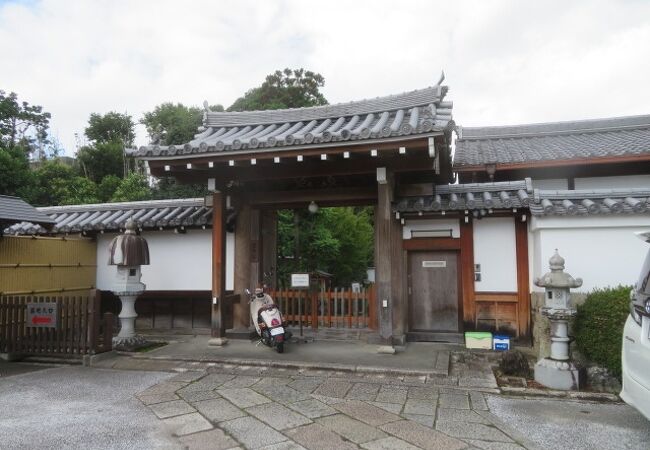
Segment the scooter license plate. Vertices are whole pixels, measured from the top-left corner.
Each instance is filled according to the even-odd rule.
[[[285,332],[283,327],[277,327],[270,330],[270,334],[273,336],[279,335],[284,333]]]

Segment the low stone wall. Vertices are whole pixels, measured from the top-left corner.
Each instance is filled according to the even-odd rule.
[[[544,292],[533,292],[531,295],[531,317],[532,325],[533,347],[538,359],[544,358],[550,356],[550,324],[548,319],[541,314],[541,309],[544,305]],[[572,304],[576,307],[584,302],[587,296],[587,293],[571,293]],[[572,324],[569,325],[569,335],[572,336]],[[571,346],[571,351],[575,350],[573,342]]]

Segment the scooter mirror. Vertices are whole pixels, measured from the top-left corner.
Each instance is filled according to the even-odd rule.
[[[250,296],[251,294],[250,290],[246,288],[245,291],[246,294]]]

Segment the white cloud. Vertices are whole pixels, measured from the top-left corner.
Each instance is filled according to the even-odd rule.
[[[282,67],[303,67],[320,72],[326,79],[325,95],[332,103],[385,95],[433,85],[444,68],[457,122],[466,125],[492,125],[650,113],[650,89],[646,88],[650,73],[650,2],[628,1],[470,1],[452,2],[414,1],[202,1],[98,2],[45,0],[36,2],[0,3],[0,89],[17,92],[22,100],[41,105],[52,114],[51,128],[71,154],[74,148],[74,132],[82,134],[90,112],[125,111],[137,118],[163,101],[176,101],[198,106],[203,100],[228,105],[246,90],[259,84],[267,73]],[[147,141],[143,129],[139,129],[138,143]]]

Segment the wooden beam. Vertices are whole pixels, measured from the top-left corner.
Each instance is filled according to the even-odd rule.
[[[461,240],[457,238],[414,238],[412,239],[404,239],[402,243],[404,250],[459,250],[461,247]]]
[[[463,315],[464,329],[469,330],[474,328],[476,310],[475,307],[474,261],[473,224],[472,220],[470,217],[467,223],[463,220],[460,221],[460,242],[461,276]]]
[[[528,220],[523,221],[522,218],[526,218],[526,215],[517,215],[515,218],[516,258],[517,266],[517,290],[519,305],[519,336],[530,337],[530,297],[529,274],[528,237]]]
[[[283,206],[288,207],[294,205],[307,206],[312,200],[322,206],[335,205],[339,206],[344,203],[357,202],[354,204],[367,204],[374,203],[377,197],[377,192],[376,188],[359,188],[339,188],[315,190],[272,191],[264,192],[258,192],[246,193],[244,198],[249,205],[259,207],[271,206],[271,205],[279,207]]]
[[[226,240],[225,233],[225,196],[220,192],[213,193],[213,214],[212,237],[212,293],[211,334],[213,338],[223,338],[225,335],[225,319],[223,316],[225,293],[225,275],[226,257],[225,244]]]

